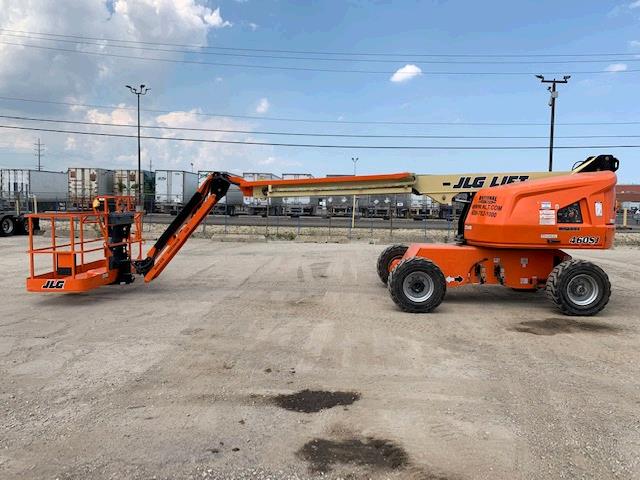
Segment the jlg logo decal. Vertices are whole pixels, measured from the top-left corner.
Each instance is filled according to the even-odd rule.
[[[65,280],[47,280],[43,285],[42,289],[63,289],[65,284]]]
[[[456,184],[451,188],[458,189],[478,189],[484,187],[487,183],[489,187],[525,181],[530,177],[527,175],[504,175],[506,176],[501,176],[485,177],[487,176],[469,177],[463,176],[459,178]]]

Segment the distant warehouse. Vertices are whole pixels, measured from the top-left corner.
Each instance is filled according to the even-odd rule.
[[[636,209],[640,209],[640,184],[629,184],[625,185],[617,184],[616,187],[616,199],[619,203],[622,208]]]

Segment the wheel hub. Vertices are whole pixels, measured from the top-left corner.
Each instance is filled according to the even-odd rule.
[[[589,305],[595,301],[599,294],[599,288],[597,283],[593,277],[585,274],[579,274],[570,280],[567,286],[567,295],[570,301],[579,306],[585,306]]]
[[[404,293],[411,301],[418,302],[423,302],[430,298],[434,291],[434,285],[433,281],[429,275],[423,272],[412,272],[403,280],[403,289]]]

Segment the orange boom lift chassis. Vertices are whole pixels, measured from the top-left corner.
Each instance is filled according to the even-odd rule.
[[[599,267],[589,262],[574,259],[561,249],[604,249],[612,247],[615,230],[615,185],[618,160],[608,154],[583,161],[578,173],[476,189],[468,193],[459,223],[455,244],[432,244],[394,245],[384,250],[377,260],[379,278],[387,285],[392,299],[404,311],[418,313],[431,312],[441,303],[448,289],[470,284],[498,284],[517,290],[533,291],[544,288],[555,306],[567,315],[594,315],[604,308],[610,298],[610,284],[606,273]],[[347,194],[419,191],[415,187],[420,181],[411,173],[307,179],[247,181],[240,177],[218,172],[208,177],[143,258],[142,253],[142,213],[134,211],[133,199],[126,197],[101,197],[95,200],[92,212],[28,214],[30,272],[26,290],[37,292],[84,292],[103,285],[132,283],[135,274],[143,275],[146,282],[150,282],[160,274],[212,209],[226,194],[231,184],[236,184],[246,196],[289,195],[293,192],[322,195],[332,192]],[[33,225],[47,219],[51,226],[51,245],[34,247]],[[36,256],[51,255],[53,270],[36,274]],[[57,243],[56,229],[63,222],[69,230],[69,243]],[[91,227],[99,235],[87,236],[87,227]]]

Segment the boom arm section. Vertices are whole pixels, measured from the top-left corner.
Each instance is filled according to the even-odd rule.
[[[191,235],[206,217],[212,209],[226,194],[231,183],[237,183],[238,178],[222,173],[215,172],[209,175],[196,192],[154,244],[144,260],[132,261],[137,273],[144,275],[145,282],[149,282],[157,277],[173,258]]]
[[[287,191],[287,196],[293,196],[298,188],[312,188],[315,195],[323,195],[327,192],[339,192],[345,194],[359,194],[364,190],[368,192],[393,193],[410,192],[415,179],[412,174],[406,173],[382,175],[353,176],[319,179],[298,179],[274,181],[249,181],[226,173],[214,172],[207,177],[193,196],[158,239],[143,260],[136,260],[132,262],[137,273],[144,276],[145,282],[149,282],[158,277],[184,244],[213,208],[226,194],[231,184],[237,184],[246,196],[268,196],[274,184]]]
[[[245,196],[268,198],[273,197],[326,196],[336,194],[351,195],[414,193],[427,195],[440,202],[450,202],[458,193],[478,191],[482,188],[508,184],[533,179],[566,174],[605,170],[615,171],[618,167],[618,160],[610,155],[600,155],[588,158],[579,164],[570,172],[533,172],[513,174],[435,175],[417,175],[410,173],[312,178],[250,181],[226,173],[216,172],[210,174],[149,251],[145,259],[132,262],[137,273],[144,275],[145,282],[149,282],[159,275],[178,252],[190,236],[227,192],[231,183],[238,185]]]

